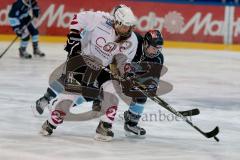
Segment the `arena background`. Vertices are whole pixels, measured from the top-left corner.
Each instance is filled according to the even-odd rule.
[[[207,1],[199,3],[200,2],[190,3],[186,0],[180,1],[144,1],[134,0],[130,1],[110,0],[101,0],[100,4],[98,0],[79,1],[59,0],[50,0],[46,1],[38,1],[41,9],[41,16],[35,21],[37,26],[40,28],[40,40],[50,42],[65,42],[68,29],[69,23],[73,16],[80,11],[91,10],[111,11],[114,6],[123,3],[131,7],[138,18],[137,27],[137,31],[144,32],[150,29],[159,29],[162,33],[166,41],[165,47],[197,48],[208,49],[223,49],[239,51],[240,49],[239,45],[240,41],[240,6],[234,3],[224,3]],[[14,33],[9,25],[7,15],[14,0],[5,0],[0,3],[0,41],[12,40],[14,37]]]
[[[9,25],[7,15],[14,0],[0,0],[0,54],[7,50],[6,54],[0,58],[0,160],[96,160],[184,160],[240,160],[240,118],[240,73],[240,51],[240,17],[240,8],[238,0],[155,0],[147,1],[133,0],[129,1],[109,0],[38,0],[41,8],[41,17],[35,21],[40,27],[40,39],[39,48],[47,55],[43,57],[34,56],[30,59],[19,58],[19,42],[15,42],[12,46],[8,48],[16,36]],[[125,136],[123,113],[130,107],[121,100],[113,126],[114,138],[112,142],[108,143],[99,142],[94,139],[99,122],[98,118],[87,121],[75,122],[66,121],[54,131],[53,135],[49,137],[43,137],[39,132],[50,113],[51,105],[46,109],[42,115],[36,115],[34,108],[36,102],[46,91],[51,73],[60,65],[65,62],[68,54],[64,49],[69,23],[75,13],[85,10],[99,10],[110,11],[116,4],[126,4],[132,7],[138,19],[137,30],[143,33],[149,29],[160,29],[166,41],[163,48],[164,64],[169,70],[160,79],[173,85],[173,90],[167,94],[159,96],[178,111],[196,108],[200,109],[200,115],[189,117],[193,123],[205,132],[211,131],[215,126],[219,126],[220,130],[218,137],[220,142],[204,137],[187,124],[156,103],[149,99],[144,106],[144,113],[138,125],[148,131],[146,137],[141,139]],[[71,109],[72,113],[83,113],[92,110],[92,102],[85,102]],[[31,54],[33,53],[31,42],[26,50]]]

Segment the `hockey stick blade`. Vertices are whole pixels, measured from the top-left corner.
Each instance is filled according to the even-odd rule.
[[[177,111],[184,116],[192,116],[199,115],[200,114],[200,110],[196,108],[194,109],[182,111]]]
[[[208,132],[205,132],[201,131],[198,127],[194,126],[193,127],[201,133],[207,138],[214,138],[218,143],[219,141],[219,140],[216,136],[219,132],[219,128],[217,125],[212,131]]]
[[[204,134],[207,138],[212,138],[213,137],[218,143],[219,139],[215,136],[219,133],[219,127],[218,126],[216,127],[211,131]]]

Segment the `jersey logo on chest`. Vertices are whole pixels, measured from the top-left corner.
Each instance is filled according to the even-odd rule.
[[[129,49],[130,47],[131,49],[132,43],[130,41],[126,41],[122,43],[118,44],[120,43],[112,42],[107,42],[107,40],[103,37],[98,37],[95,42],[97,48],[101,49],[106,54],[110,55],[114,53],[116,54],[118,53],[122,53]]]

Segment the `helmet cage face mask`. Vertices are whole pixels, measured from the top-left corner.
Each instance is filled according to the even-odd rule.
[[[144,53],[147,57],[152,58],[157,57],[162,51],[163,46],[162,45],[157,47],[155,47],[149,44],[145,41],[144,43],[145,43],[143,46]]]

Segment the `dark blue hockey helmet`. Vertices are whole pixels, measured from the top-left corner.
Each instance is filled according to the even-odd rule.
[[[164,41],[161,33],[159,30],[151,30],[149,31],[145,34],[144,39],[148,44],[155,47],[159,47],[163,46]]]
[[[148,57],[153,58],[157,56],[161,53],[164,42],[161,32],[158,30],[151,30],[147,32],[144,37],[144,42],[143,46],[145,55]]]

